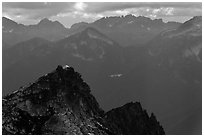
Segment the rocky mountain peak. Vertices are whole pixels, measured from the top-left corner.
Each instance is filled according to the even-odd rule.
[[[121,134],[161,134],[165,134],[165,133],[161,125],[157,122],[156,118],[153,113],[152,113],[150,117],[148,115],[146,111],[147,110],[144,110],[139,102],[134,102],[136,103],[130,102],[121,107],[114,109],[106,113],[107,121],[116,121],[113,123],[113,127],[121,127],[117,129],[122,129],[119,131],[123,133]]]
[[[195,29],[193,30],[197,29],[201,29],[202,27],[202,16],[196,16],[187,21],[182,24],[179,28],[179,30],[182,30]]]
[[[17,24],[16,22],[8,18],[4,17],[2,17],[2,24],[10,22],[10,23]]]
[[[198,22],[200,22],[198,23],[202,22],[202,16],[195,16],[190,20],[188,21]]]
[[[38,24],[45,24],[53,22],[47,18],[44,18],[41,20],[40,21]]]
[[[93,116],[99,116],[103,112],[100,108],[94,97],[90,93],[90,89],[88,85],[81,79],[81,75],[75,71],[72,67],[64,66],[66,67],[58,66],[54,71],[43,76],[29,86],[21,88],[9,95],[4,98],[4,106],[3,110],[4,116],[3,129],[5,134],[56,134],[54,133],[60,134],[63,132],[70,134],[74,133],[74,129],[69,129],[70,126],[77,126],[73,121],[77,122],[78,124],[82,124],[84,120],[92,117]],[[60,129],[53,128],[56,123],[56,125],[60,124],[61,125]],[[65,124],[67,127],[66,132],[62,123],[68,122],[70,123]],[[72,123],[68,120],[73,120]],[[13,127],[9,127],[10,124]],[[61,133],[58,132],[59,129]]]
[[[137,17],[132,14],[129,14],[123,17],[126,18],[135,19]]]
[[[72,27],[69,27],[73,29],[78,28],[82,26],[86,26],[87,25],[88,27],[88,23],[86,22],[78,22],[80,23],[76,23],[70,26]]]
[[[36,25],[44,28],[51,27],[52,29],[57,28],[55,29],[60,29],[64,30],[65,28],[60,22],[56,21],[49,20],[50,19],[46,18],[43,19]]]
[[[150,118],[148,115],[141,107],[140,103],[129,103],[119,108],[114,109],[106,113],[101,109],[93,95],[91,95],[89,86],[85,83],[78,72],[75,72],[73,68],[67,65],[63,67],[59,65],[54,71],[43,76],[33,83],[27,86],[23,87],[4,97],[3,98],[3,108],[2,112],[3,121],[2,119],[3,134],[164,134],[163,129],[156,120],[152,120],[152,115]]]
[[[19,27],[18,24],[19,26],[19,24],[12,20],[8,18],[4,17],[2,17],[2,25],[4,30],[10,29],[8,30],[13,29],[15,29]]]

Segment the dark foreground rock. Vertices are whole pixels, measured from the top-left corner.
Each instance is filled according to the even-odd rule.
[[[66,67],[58,66],[56,70],[39,78],[37,81],[25,87],[23,87],[9,95],[3,97],[2,118],[2,130],[3,134],[60,134],[58,135],[67,134],[164,134],[164,130],[153,114],[149,117],[146,111],[142,109],[140,103],[129,103],[121,107],[117,108],[105,113],[100,107],[93,95],[90,92],[90,88],[82,79],[80,74],[74,71],[73,67],[64,66]]]

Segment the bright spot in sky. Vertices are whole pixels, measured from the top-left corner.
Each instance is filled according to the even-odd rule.
[[[85,8],[88,6],[84,3],[82,2],[78,2],[74,5],[75,9],[82,11],[86,9]]]

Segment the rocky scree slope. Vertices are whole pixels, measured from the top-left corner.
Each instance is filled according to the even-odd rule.
[[[93,95],[90,92],[90,87],[82,80],[81,75],[77,72],[75,72],[73,68],[68,66],[63,67],[59,65],[56,70],[41,77],[35,82],[27,86],[23,87],[4,97],[3,96],[2,119],[2,130],[3,134],[67,134],[165,134],[163,129],[153,114],[149,117],[146,111],[142,109],[140,103],[129,103],[121,107],[117,108],[105,113],[100,107]]]

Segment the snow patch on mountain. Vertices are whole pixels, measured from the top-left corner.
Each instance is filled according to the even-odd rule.
[[[85,61],[93,61],[93,58],[87,58],[82,55],[78,53],[73,53],[72,56],[79,58]]]
[[[12,33],[13,31],[13,29],[9,30],[9,33]]]
[[[131,24],[135,21],[130,21],[128,22],[127,23],[127,24]]]
[[[99,56],[100,59],[102,59],[105,54],[105,53],[104,49],[100,47],[100,48],[102,52]]]
[[[113,75],[109,75],[109,77],[113,78],[120,77],[123,75],[121,74],[111,74]]]
[[[113,42],[110,40],[106,38],[93,34],[89,32],[88,31],[88,36],[91,38],[98,39],[103,41],[111,45],[113,45]]]
[[[11,33],[15,30],[12,29],[8,30],[4,30],[4,27],[2,32],[7,33]]]
[[[62,69],[66,69],[71,67],[67,65],[66,65],[62,67],[64,68]]]
[[[199,62],[200,61],[201,63],[201,59],[198,57],[200,56],[198,56],[202,49],[202,45],[200,43],[199,45],[191,47],[185,50],[184,49],[183,56],[183,57],[187,57],[187,58],[192,56],[196,56]]]

